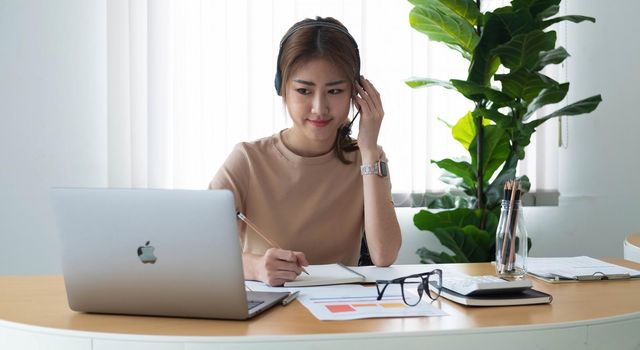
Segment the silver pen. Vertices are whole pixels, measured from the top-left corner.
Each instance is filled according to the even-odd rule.
[[[299,294],[299,291],[296,291],[292,292],[286,297],[282,300],[282,305],[285,306],[289,304],[296,299]]]

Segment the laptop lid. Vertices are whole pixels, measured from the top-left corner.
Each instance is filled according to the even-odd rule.
[[[276,293],[251,295],[261,300],[257,309],[250,313],[245,289],[233,194],[227,190],[201,190],[109,189],[58,188],[52,190],[52,201],[58,224],[61,247],[62,266],[69,304],[72,310],[86,312],[229,319],[246,319],[275,304],[288,293]]]

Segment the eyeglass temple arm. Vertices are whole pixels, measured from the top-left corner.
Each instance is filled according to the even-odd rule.
[[[392,281],[382,280],[377,280],[376,282],[376,286],[377,286],[384,283],[384,285],[381,290],[380,290],[379,286],[377,289],[378,291],[378,295],[377,299],[378,301],[381,300],[384,293],[387,287],[392,283],[393,283]]]

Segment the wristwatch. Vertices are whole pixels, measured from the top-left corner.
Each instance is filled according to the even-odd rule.
[[[384,161],[380,160],[372,164],[365,164],[361,165],[361,175],[377,175],[381,177],[385,177],[388,176],[388,170],[387,163]]]

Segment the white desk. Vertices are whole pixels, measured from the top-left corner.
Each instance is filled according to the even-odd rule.
[[[640,263],[640,233],[635,233],[627,236],[623,244],[623,254],[625,259],[636,262]]]
[[[73,312],[68,308],[62,276],[1,276],[0,281],[0,349],[63,349],[67,350],[188,349],[327,349],[356,348],[364,350],[429,349],[568,349],[640,349],[640,280],[632,280],[551,284],[532,279],[534,287],[554,295],[553,304],[515,307],[471,308],[457,305],[441,299],[437,302],[450,316],[438,317],[372,319],[350,321],[318,321],[297,301],[286,307],[278,307],[250,321],[227,321],[86,314]],[[492,274],[492,264],[460,264],[455,267],[468,274]],[[610,261],[638,269],[640,265],[619,259]]]

